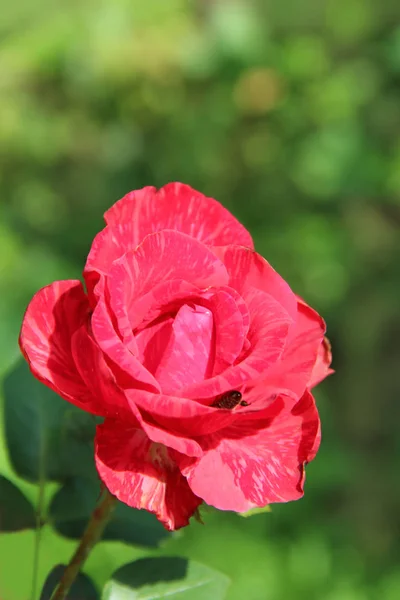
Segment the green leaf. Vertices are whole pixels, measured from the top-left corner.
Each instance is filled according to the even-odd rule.
[[[21,359],[4,380],[4,404],[6,441],[12,465],[20,476],[30,481],[37,482],[43,477],[47,480],[65,480],[68,476],[81,475],[96,477],[93,456],[93,443],[96,422],[94,417],[82,411],[61,398],[33,377],[26,362]]]
[[[35,511],[32,505],[15,484],[4,477],[0,475],[0,532],[12,532],[27,529],[35,528],[36,524],[36,520]]]
[[[53,527],[62,535],[69,538],[77,539],[81,538],[90,516],[96,504],[100,491],[100,484],[87,479],[77,477],[69,479],[54,496],[50,504],[48,516]],[[161,541],[171,535],[161,524],[154,515],[144,510],[137,510],[119,502],[102,536],[102,540],[112,540],[149,547],[157,547]]]
[[[86,575],[82,573],[79,573],[65,599],[66,600],[99,600],[99,595],[91,579]],[[64,572],[66,566],[61,564],[54,567],[47,577],[40,596],[40,600],[50,600],[52,593],[59,582]]]
[[[102,600],[144,600],[153,600],[167,598],[171,600],[221,600],[225,598],[230,581],[225,575],[198,563],[183,558],[173,557],[162,557],[141,559],[123,566],[116,571],[105,587],[102,594]]]
[[[271,505],[267,505],[263,507],[256,507],[245,512],[241,513],[236,513],[240,516],[245,518],[260,514],[266,513],[270,513],[272,510],[270,506]]]

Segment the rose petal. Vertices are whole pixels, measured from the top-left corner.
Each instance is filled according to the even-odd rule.
[[[237,290],[243,297],[246,301],[246,293],[247,289],[255,288],[266,292],[281,304],[294,322],[296,321],[297,311],[297,300],[295,295],[287,283],[273,268],[264,258],[251,249],[241,247],[237,245],[236,246],[214,247],[213,252],[222,260],[226,267],[229,274],[229,286]]]
[[[291,397],[296,401],[301,397],[307,387],[311,387],[310,383],[322,342],[325,330],[325,323],[317,313],[302,301],[298,303],[298,315],[295,327],[292,329],[289,343],[280,360],[266,372],[262,381],[254,382],[254,390],[246,390],[246,399],[259,408],[267,402],[271,395],[285,394]],[[322,378],[327,374],[326,370],[327,366],[325,362],[316,374]]]
[[[208,245],[218,245],[237,244],[253,248],[252,238],[249,233],[228,210],[215,200],[207,197],[187,185],[180,183],[170,183],[157,191],[155,187],[147,187],[129,193],[110,208],[104,215],[108,226],[96,236],[87,260],[84,275],[90,293],[99,280],[99,274],[107,275],[113,262],[118,258],[141,243],[148,234],[167,229],[184,233]]]
[[[104,424],[97,427],[95,455],[96,465],[100,477],[108,489],[121,501],[134,508],[145,509],[155,514],[168,530],[174,530],[185,526],[201,502],[190,489],[185,478],[181,474],[174,460],[174,451],[168,450],[164,445],[151,442],[141,429],[128,426],[120,422],[106,420]]]
[[[134,419],[131,409],[124,395],[121,390],[117,385],[115,377],[107,364],[99,347],[89,334],[86,323],[73,334],[71,346],[72,353],[79,374],[92,394],[98,401],[101,410],[98,414],[103,416],[127,419]]]
[[[141,331],[136,335],[136,339],[139,353],[139,360],[152,375],[156,377],[157,369],[169,344],[172,334],[172,326],[174,321],[173,317],[166,317],[156,321]]]
[[[307,392],[294,408],[287,410],[284,399],[280,398],[263,415],[259,414],[259,424],[263,423],[263,428],[256,429],[256,421],[239,418],[236,423],[227,429],[201,439],[205,453],[201,459],[180,458],[181,472],[187,477],[189,485],[195,494],[203,499],[206,503],[219,509],[243,512],[275,502],[285,502],[298,499],[303,495],[304,464],[312,458],[316,451],[319,432],[319,418],[311,393]]]
[[[32,299],[28,307],[23,320],[20,336],[20,343],[21,349],[30,366],[31,370],[36,377],[68,401],[92,413],[101,414],[101,401],[92,395],[82,379],[76,367],[71,351],[71,339],[74,334],[88,318],[89,305],[81,282],[73,280],[55,282],[39,290]]]
[[[165,229],[170,229],[185,233],[207,245],[218,245],[237,244],[253,248],[253,243],[250,234],[228,210],[214,199],[203,195],[189,186],[182,183],[177,182],[168,184],[158,190],[149,187],[128,194],[110,208],[105,214],[105,219],[108,225],[116,225],[130,221],[134,224],[134,245],[139,244],[145,236],[151,233]]]
[[[332,361],[332,357],[331,346],[328,338],[324,337],[320,345],[318,353],[316,362],[313,369],[310,379],[307,386],[311,389],[321,382],[329,375],[334,373],[334,370],[329,367]]]
[[[135,321],[135,303],[137,299],[151,291],[156,285],[169,280],[178,280],[189,281],[199,288],[206,288],[213,285],[217,286],[226,284],[228,275],[223,264],[206,246],[194,239],[184,234],[172,231],[163,231],[148,236],[136,250],[127,253],[113,265],[107,280],[107,285],[110,295],[110,307],[118,322],[118,327],[125,331],[128,327],[127,320],[132,325]],[[169,298],[164,298],[167,303]]]
[[[150,391],[155,392],[160,391],[160,387],[158,383],[151,373],[142,365],[140,361],[124,344],[117,334],[104,301],[101,299],[96,306],[91,319],[91,323],[94,340],[99,346],[103,352],[112,362],[112,370],[116,378],[117,383],[122,389],[141,387]]]
[[[196,439],[201,435],[216,431],[225,427],[234,421],[236,416],[233,411],[214,408],[187,398],[161,394],[152,394],[143,390],[126,390],[126,396],[130,404],[138,407],[143,414],[148,415],[165,431],[174,432],[178,436],[183,436]],[[164,443],[185,454],[187,454],[175,445]],[[155,438],[148,432],[149,437],[155,441],[161,441],[161,438]],[[192,455],[200,455],[193,452],[196,448],[192,449]]]
[[[215,290],[211,289],[207,292],[202,294],[200,301],[210,308],[214,318],[215,338],[215,358],[212,376],[220,374],[227,368],[232,365],[239,356],[243,348],[250,323],[250,318],[246,304],[239,294],[231,288],[226,286]]]
[[[182,387],[202,381],[212,372],[214,358],[213,345],[213,316],[210,310],[198,305],[191,306],[183,305],[178,312],[175,318],[164,323],[162,327],[157,327],[156,334],[148,339],[147,329],[137,335],[139,345],[143,336],[147,337],[147,344],[144,350],[145,356],[145,366],[151,370],[161,387],[164,394],[173,393]]]
[[[160,317],[171,312],[175,312],[186,300],[198,298],[201,294],[200,288],[182,279],[171,279],[173,280],[163,281],[155,285],[145,294],[136,299],[132,300],[130,307],[130,325],[133,330],[141,330]]]
[[[284,349],[289,330],[292,325],[292,320],[284,308],[272,297],[265,293],[250,287],[246,292],[247,298],[247,304],[251,321],[248,335],[249,349],[246,355],[222,373],[198,384],[183,389],[176,395],[192,398],[209,398],[231,390],[240,389],[241,387],[258,378],[278,361]]]

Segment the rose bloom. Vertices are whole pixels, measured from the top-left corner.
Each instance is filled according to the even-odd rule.
[[[128,193],[105,213],[106,226],[94,239],[83,274],[86,290],[78,280],[57,281],[36,292],[25,313],[20,336],[20,346],[34,376],[69,402],[105,420],[97,429],[95,441],[95,462],[101,480],[115,497],[133,507],[150,511],[171,531],[186,525],[202,501],[219,509],[243,512],[272,503],[296,500],[303,495],[304,467],[316,454],[320,440],[319,416],[310,390],[330,372],[330,349],[324,337],[325,325],[320,316],[296,295],[265,259],[255,252],[250,233],[218,202],[181,183],[170,183],[158,191],[152,186]]]

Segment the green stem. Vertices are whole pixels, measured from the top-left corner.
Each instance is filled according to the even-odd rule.
[[[45,496],[44,492],[45,490],[45,485],[43,479],[41,478],[39,483],[39,487],[38,504],[36,512],[36,523],[34,543],[33,572],[32,576],[31,591],[31,600],[35,600],[36,596],[37,583],[38,577],[39,563],[40,551],[41,533],[43,525],[43,512]]]
[[[38,469],[39,479],[39,484],[38,499],[36,513],[36,523],[35,534],[32,581],[31,586],[31,600],[35,600],[38,577],[40,554],[41,533],[42,533],[45,498],[46,472],[46,453],[48,440],[44,436],[40,436],[40,449]],[[40,412],[40,430],[43,431],[45,427],[43,419],[44,419],[43,412]]]
[[[116,504],[117,500],[105,487],[102,491],[100,498],[96,507],[92,514],[86,529],[75,552],[66,568],[60,581],[53,593],[50,600],[64,600],[74,581],[84,564],[94,546],[100,538]]]

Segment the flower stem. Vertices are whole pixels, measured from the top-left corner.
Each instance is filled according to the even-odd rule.
[[[54,591],[50,600],[64,600],[70,589],[74,581],[84,564],[94,546],[99,540],[117,502],[117,498],[111,495],[107,489],[103,487],[98,503],[91,516],[89,522],[77,548],[64,572],[63,576]]]

